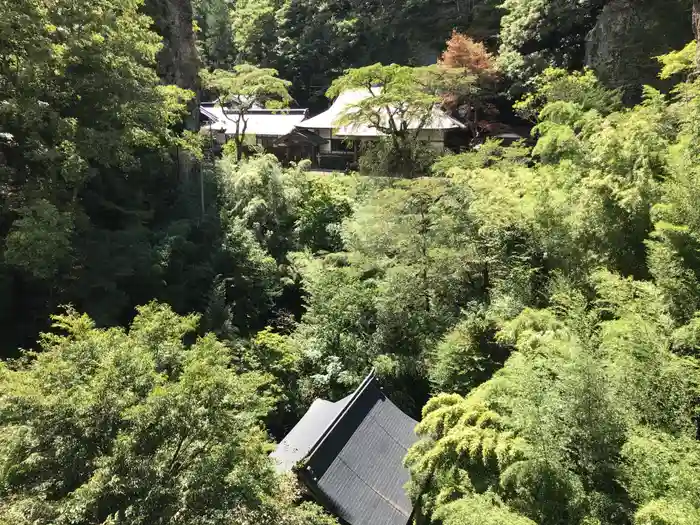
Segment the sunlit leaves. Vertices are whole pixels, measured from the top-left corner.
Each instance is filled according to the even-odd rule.
[[[242,158],[243,150],[242,145],[246,134],[248,121],[251,109],[258,106],[270,109],[280,109],[288,106],[291,100],[288,90],[291,83],[277,77],[277,70],[269,68],[260,68],[247,64],[240,64],[233,67],[231,71],[219,69],[212,71],[202,70],[200,74],[204,87],[217,96],[217,104],[230,121],[235,124],[233,136],[236,147],[235,153],[238,160]]]
[[[668,79],[676,75],[683,73],[688,73],[695,68],[695,62],[697,46],[697,42],[693,41],[680,51],[673,51],[667,54],[656,57],[663,67],[658,76],[662,79]]]
[[[410,451],[407,460],[418,483],[430,474],[433,478],[427,502],[439,517],[459,520],[458,509],[439,503],[443,483],[451,487],[447,473],[459,468],[469,474],[473,487],[465,487],[467,499],[488,489],[497,493],[508,507],[533,520],[550,523],[586,523],[590,519],[616,523],[619,515],[636,512],[619,489],[623,484],[639,504],[638,523],[658,523],[649,516],[670,510],[671,500],[694,514],[698,502],[693,480],[687,476],[697,458],[698,449],[692,424],[699,371],[695,363],[675,356],[667,350],[669,333],[662,300],[653,285],[622,280],[607,273],[596,276],[598,321],[591,317],[581,325],[580,298],[562,288],[556,300],[567,307],[559,313],[526,311],[504,327],[501,337],[515,343],[516,350],[499,373],[465,397],[439,396],[426,405],[418,432],[425,438]],[[489,461],[489,450],[514,451]]]
[[[35,202],[30,206],[20,210],[20,218],[15,221],[6,239],[5,260],[9,263],[24,269],[30,274],[39,279],[48,279],[54,276],[67,261],[71,253],[71,238],[73,227],[73,216],[68,212],[61,212],[48,201],[42,199]]]
[[[358,91],[362,96],[346,108],[336,125],[366,125],[392,137],[406,139],[410,131],[412,138],[435,118],[434,108],[440,100],[439,95],[447,91],[458,91],[465,86],[473,86],[473,77],[459,72],[455,75],[451,70],[433,66],[417,68],[392,64],[386,66],[379,63],[366,67],[348,70],[343,76],[335,80],[327,92],[328,98],[335,98],[347,91]]]
[[[42,353],[0,368],[0,426],[2,430],[0,441],[0,522],[13,523],[20,515],[36,524],[72,522],[115,523],[152,523],[159,518],[191,524],[227,524],[245,517],[248,523],[332,523],[313,506],[293,507],[299,492],[273,475],[264,434],[257,423],[270,410],[273,401],[261,391],[268,379],[257,372],[237,373],[232,366],[230,351],[212,335],[193,338],[197,317],[179,317],[169,308],[155,303],[142,307],[130,329],[96,329],[88,318],[71,311],[55,318],[56,327],[65,333],[45,336]],[[189,337],[194,344],[183,343]]]

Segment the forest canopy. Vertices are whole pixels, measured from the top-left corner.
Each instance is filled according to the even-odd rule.
[[[700,37],[699,2],[567,2],[556,0],[362,2],[331,0],[177,0],[156,4],[134,0],[0,0],[0,324],[0,525],[302,524],[329,525],[337,522],[294,479],[277,474],[268,454],[318,397],[334,402],[347,396],[373,368],[387,396],[417,421],[417,441],[405,458],[418,524],[700,525],[700,80],[692,22]],[[193,128],[191,116],[200,97],[246,114],[252,107],[321,106],[348,89],[368,89],[372,97],[343,118],[372,126],[387,135],[359,166],[363,173],[316,172],[308,161],[284,162],[260,147],[243,148],[242,129],[220,155]],[[429,151],[403,123],[437,107],[462,122],[473,140],[454,152]],[[533,129],[530,137],[510,144],[488,135],[503,120]],[[191,55],[201,73],[191,86],[177,72]],[[173,21],[182,15],[192,30],[192,54]],[[395,108],[396,120],[384,121],[376,106]],[[162,76],[166,57],[176,69]]]

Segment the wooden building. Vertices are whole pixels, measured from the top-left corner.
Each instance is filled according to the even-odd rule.
[[[201,133],[209,137],[213,144],[221,146],[244,129],[244,146],[261,146],[265,151],[275,154],[283,163],[297,162],[303,159],[317,159],[318,150],[326,141],[309,130],[297,129],[297,125],[308,117],[308,109],[280,109],[274,110],[257,107],[252,108],[241,117],[238,112],[223,108],[215,102],[200,104],[200,115]]]
[[[296,128],[309,130],[328,141],[319,147],[319,163],[322,167],[326,163],[339,164],[356,161],[363,142],[377,140],[386,135],[377,129],[368,125],[351,125],[339,126],[338,121],[343,115],[352,110],[352,106],[371,95],[369,90],[349,90],[338,96],[327,111],[299,123]],[[443,111],[435,105],[430,116],[425,123],[413,122],[408,122],[408,129],[414,129],[422,128],[418,131],[417,138],[435,150],[441,152],[445,150],[445,138],[447,133],[452,130],[465,129],[464,125]],[[373,87],[373,91],[380,92],[382,87]],[[333,168],[339,168],[333,164]]]
[[[405,525],[411,520],[413,505],[404,488],[410,477],[403,461],[407,451],[417,440],[414,430],[417,422],[405,414],[386,397],[379,386],[374,373],[370,373],[355,392],[337,402],[316,400],[301,420],[282,441],[271,455],[281,472],[293,471],[318,502],[348,525]]]

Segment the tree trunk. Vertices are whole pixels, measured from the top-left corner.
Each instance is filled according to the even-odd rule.
[[[693,31],[695,39],[698,44],[696,54],[696,71],[700,74],[700,0],[693,0],[693,8],[692,15]]]
[[[236,157],[238,162],[242,161],[243,155],[243,138],[237,136],[234,140],[234,141],[236,145]]]

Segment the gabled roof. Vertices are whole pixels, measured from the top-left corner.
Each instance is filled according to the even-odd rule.
[[[307,117],[307,109],[291,109],[271,110],[270,109],[250,109],[243,118],[247,121],[246,135],[266,136],[285,136]],[[212,122],[203,126],[205,130],[209,129],[231,135],[236,134],[236,124],[239,118],[238,113],[226,111],[220,106],[214,103],[203,103],[200,107],[200,113]]]
[[[406,525],[412,511],[412,504],[404,488],[410,477],[402,462],[408,448],[418,440],[414,432],[416,421],[406,415],[387,398],[380,389],[374,374],[370,373],[355,392],[337,403],[317,400],[298,424],[282,442],[272,456],[277,459],[280,470],[291,470],[290,464],[296,464],[299,477],[319,500],[347,524],[354,525]]]
[[[371,96],[369,90],[347,90],[337,97],[328,110],[302,122],[298,127],[309,129],[333,129],[336,137],[376,137],[384,134],[370,126],[365,125],[337,126],[338,119],[347,112],[355,104]],[[463,124],[448,115],[438,107],[433,107],[431,116],[423,128],[427,130],[442,130],[464,128]],[[409,129],[415,129],[419,126],[419,122],[409,122]],[[377,94],[381,92],[381,87],[373,87],[371,91]],[[388,114],[382,118],[388,119]]]
[[[295,128],[293,131],[281,137],[276,141],[275,145],[280,146],[291,146],[297,144],[310,144],[315,146],[319,146],[328,142],[329,141],[310,130],[300,128]]]
[[[304,459],[348,402],[352,395],[351,395],[336,403],[320,399],[315,400],[307,412],[277,447],[271,456],[275,461],[277,470],[281,472],[291,471],[298,461]]]

